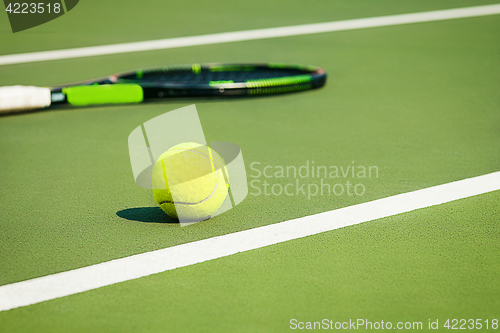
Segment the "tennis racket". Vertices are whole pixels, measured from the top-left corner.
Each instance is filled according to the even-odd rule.
[[[29,86],[9,86],[0,88],[0,113],[9,113],[44,108],[54,105],[67,104],[78,106],[124,103],[137,103],[145,101],[166,98],[185,97],[250,96],[286,93],[322,87],[326,81],[326,74],[323,69],[313,66],[291,65],[276,63],[266,64],[218,64],[174,66],[129,72],[112,75],[106,78],[51,88],[44,88]]]

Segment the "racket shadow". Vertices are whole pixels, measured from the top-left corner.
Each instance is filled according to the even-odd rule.
[[[158,100],[150,99],[152,100],[146,100],[138,104],[143,104],[158,105],[162,104],[167,105],[171,104],[186,103],[194,104],[202,102],[204,103],[224,101],[229,102],[240,100],[259,99],[268,99],[275,98],[279,96],[300,94],[307,93],[311,93],[317,89],[311,90],[298,91],[291,93],[283,93],[268,95],[247,95],[225,96],[203,97],[177,97],[168,99]],[[32,113],[48,112],[55,111],[80,110],[99,108],[105,107],[110,108],[133,106],[139,105],[134,103],[132,104],[106,104],[82,106],[74,106],[67,104],[53,105],[44,109],[38,109],[8,112],[0,113],[0,117],[13,116],[20,116]]]

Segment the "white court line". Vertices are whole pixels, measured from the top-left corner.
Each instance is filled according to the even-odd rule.
[[[500,189],[500,172],[493,173],[398,195],[314,215],[207,239],[131,256],[73,270],[2,286],[0,286],[0,311],[17,308],[114,284],[226,256],[336,229],[436,205],[493,191]]]
[[[347,20],[323,23],[292,26],[212,34],[196,36],[175,38],[138,42],[59,50],[7,55],[0,56],[0,65],[23,63],[104,55],[185,47],[241,41],[310,34],[367,28],[416,23],[500,14],[500,4],[461,8],[377,17]]]

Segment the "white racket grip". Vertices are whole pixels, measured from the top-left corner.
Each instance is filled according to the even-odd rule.
[[[18,85],[14,86],[10,86],[0,87],[0,113],[7,113],[26,110],[48,107],[51,103],[51,92],[49,88],[45,88],[32,86],[25,86]]]

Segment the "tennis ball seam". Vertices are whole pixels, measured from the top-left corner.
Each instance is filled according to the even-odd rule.
[[[212,158],[201,152],[195,150],[189,149],[174,149],[170,151],[177,151],[188,152],[186,151],[197,153],[207,158],[210,162],[213,172],[215,172],[217,177],[216,178],[216,183],[213,190],[207,197],[200,201],[192,203],[188,202],[177,202],[168,200],[166,201],[162,201],[158,204],[164,204],[185,205],[189,206],[190,205],[196,205],[204,202],[208,200],[213,197],[217,190],[219,185],[219,180],[220,176],[216,165]],[[162,162],[162,166],[164,174],[165,176],[166,172],[165,167],[163,161]],[[166,182],[168,183],[168,180],[166,176]]]

